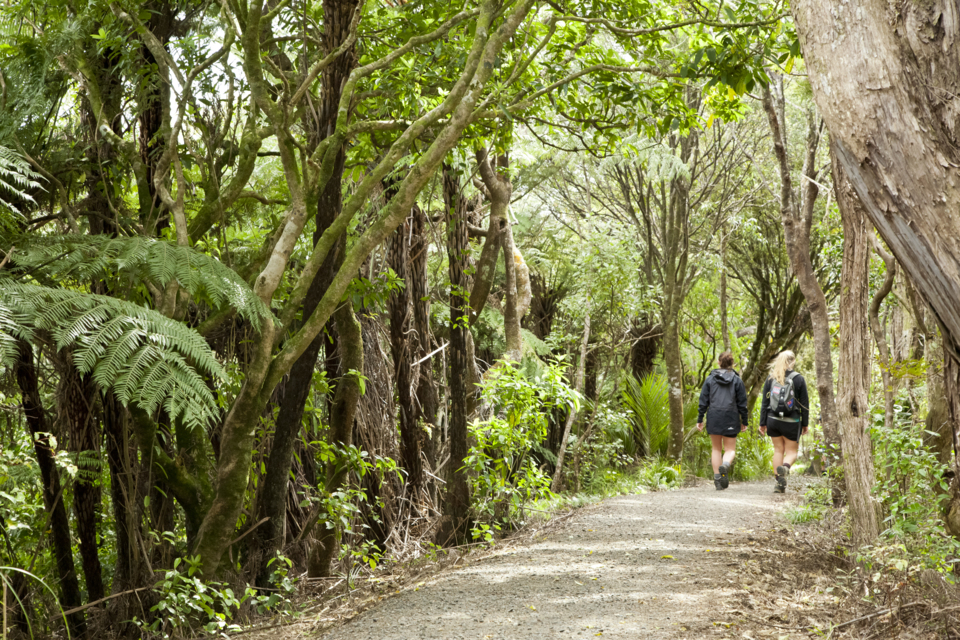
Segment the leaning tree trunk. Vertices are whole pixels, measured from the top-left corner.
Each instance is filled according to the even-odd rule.
[[[450,351],[448,371],[450,402],[448,429],[450,448],[447,491],[444,509],[444,520],[439,531],[437,540],[441,544],[458,544],[466,540],[469,523],[469,489],[464,465],[468,452],[468,388],[469,376],[468,367],[474,367],[468,356],[469,304],[465,294],[465,269],[469,248],[468,228],[465,217],[465,204],[457,178],[449,167],[445,166],[443,171],[444,199],[447,212],[447,247],[451,287],[450,300]]]
[[[834,181],[843,224],[843,259],[841,280],[840,317],[839,387],[837,401],[841,435],[844,478],[848,503],[850,508],[853,539],[858,548],[873,542],[879,534],[877,511],[871,497],[875,476],[869,432],[870,420],[868,397],[871,363],[869,330],[866,310],[868,306],[870,246],[867,221],[860,204],[839,166],[835,164]]]
[[[956,125],[960,79],[960,21],[955,1],[937,0],[923,3],[889,3],[882,0],[800,0],[792,5],[815,100],[836,144],[837,154],[875,227],[932,309],[942,330],[945,353],[945,384],[955,439],[960,421],[960,247],[960,218],[955,214],[960,206],[960,130]],[[960,536],[960,464],[955,454],[947,528],[955,536]]]
[[[40,396],[39,381],[32,348],[27,342],[18,341],[19,350],[16,371],[17,380],[21,395],[24,413],[36,454],[42,482],[42,491],[49,522],[49,529],[60,589],[60,605],[63,610],[75,609],[83,603],[73,558],[68,516],[64,505],[63,491],[53,449],[50,442],[50,430]],[[66,617],[71,636],[81,638],[86,636],[86,625],[83,612],[79,612]]]
[[[818,193],[816,159],[820,138],[820,129],[812,113],[808,113],[808,133],[802,174],[805,178],[802,202],[798,202],[794,192],[790,160],[787,153],[784,102],[782,91],[782,78],[776,76],[770,87],[764,87],[763,103],[770,127],[781,179],[780,207],[788,256],[799,285],[806,301],[811,320],[814,342],[817,385],[824,436],[827,445],[837,449],[839,444],[828,311],[826,299],[815,274],[810,256],[810,237],[814,204]]]

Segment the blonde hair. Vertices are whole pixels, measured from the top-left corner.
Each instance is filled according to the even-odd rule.
[[[795,354],[789,350],[785,350],[778,354],[769,367],[770,377],[781,384],[785,383],[786,372],[792,368],[796,360]]]

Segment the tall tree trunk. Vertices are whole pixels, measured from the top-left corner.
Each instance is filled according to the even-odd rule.
[[[443,176],[443,190],[445,207],[447,212],[447,247],[451,287],[450,300],[451,327],[448,374],[450,401],[448,435],[450,443],[447,490],[444,508],[444,520],[438,533],[438,543],[443,544],[458,544],[466,540],[469,527],[470,496],[464,465],[468,450],[468,368],[474,365],[468,358],[469,305],[465,292],[465,267],[469,250],[468,228],[465,217],[466,211],[459,181],[451,168],[444,165]]]
[[[68,516],[64,505],[63,492],[53,450],[50,444],[50,433],[39,390],[39,380],[32,348],[27,342],[18,341],[19,350],[16,371],[17,382],[20,390],[25,418],[30,431],[41,475],[43,497],[49,521],[49,527],[54,558],[57,567],[60,590],[60,605],[64,611],[75,608],[83,603],[73,559]],[[71,635],[75,638],[86,637],[86,624],[83,611],[68,616],[67,621]]]
[[[685,435],[683,396],[683,372],[679,333],[676,317],[665,318],[664,325],[663,350],[667,373],[669,389],[668,400],[671,430],[667,452],[668,457],[676,461],[680,460],[683,450]]]
[[[255,530],[251,545],[261,557],[257,580],[263,585],[269,577],[268,563],[283,544],[289,476],[295,447],[302,425],[304,408],[311,389],[320,351],[328,341],[328,334],[336,329],[333,322],[328,322],[327,331],[319,333],[291,368],[275,424],[274,436],[258,501],[257,521],[266,517],[270,519]],[[308,123],[316,128],[312,140],[317,144],[326,137],[335,125],[343,84],[357,63],[356,49],[352,47],[326,68],[320,78],[321,88],[317,121]],[[342,211],[342,183],[346,153],[341,148],[336,157],[331,175],[317,196],[316,228],[313,237],[314,245]],[[324,48],[326,54],[333,53],[350,35],[349,28],[358,0],[324,0]],[[345,245],[342,238],[328,254],[309,288],[303,303],[301,317],[308,318],[314,311],[330,285],[342,261]]]
[[[353,427],[361,394],[361,382],[357,374],[363,371],[363,342],[361,326],[355,315],[352,304],[348,298],[337,309],[334,316],[337,325],[340,353],[340,374],[334,400],[330,410],[330,438],[333,444],[343,447],[352,445]],[[332,568],[332,562],[338,553],[338,529],[331,523],[322,527],[308,560],[308,576],[313,577],[330,577]],[[348,467],[336,461],[328,464],[324,489],[328,494],[337,491],[347,479]]]
[[[399,407],[401,446],[400,451],[401,466],[407,471],[408,496],[416,501],[423,482],[420,430],[417,423],[417,410],[415,402],[413,373],[411,357],[411,308],[409,256],[407,243],[412,231],[411,223],[409,219],[399,226],[391,238],[388,253],[389,266],[403,282],[404,286],[391,292],[388,301],[394,381]]]
[[[728,351],[732,352],[732,340],[731,342],[728,321],[728,295],[726,265],[727,243],[727,234],[726,223],[721,227],[721,243],[720,258],[721,262],[720,275],[720,301],[721,323],[721,334],[724,347],[724,351]]]
[[[802,187],[802,202],[797,201],[790,169],[791,164],[787,151],[782,77],[775,76],[769,87],[764,87],[763,102],[772,136],[775,155],[778,163],[781,180],[780,206],[786,244],[790,262],[806,301],[811,320],[814,342],[817,385],[825,443],[838,451],[839,444],[828,311],[826,299],[816,277],[810,257],[810,237],[814,204],[818,194],[816,158],[821,132],[813,113],[808,111],[808,133],[802,174],[806,179]]]
[[[76,454],[79,471],[73,487],[74,508],[79,546],[85,580],[88,601],[101,600],[105,594],[97,541],[99,537],[99,511],[101,503],[100,481],[100,453],[98,443],[97,425],[92,406],[95,400],[95,389],[90,375],[81,376],[74,365],[71,354],[62,353],[64,361],[60,367],[60,402],[61,416],[65,419],[69,438],[69,450]]]
[[[843,225],[843,257],[840,304],[840,336],[838,409],[842,445],[844,480],[852,521],[852,531],[855,544],[859,547],[872,543],[879,534],[877,511],[871,496],[875,476],[869,432],[870,420],[868,393],[870,376],[869,331],[866,311],[868,306],[870,247],[867,222],[855,193],[850,186],[840,166],[835,163],[834,178]]]
[[[870,236],[871,244],[874,250],[881,258],[885,265],[886,273],[884,282],[872,298],[869,309],[869,316],[870,326],[880,354],[881,376],[883,386],[885,410],[884,419],[884,427],[889,430],[893,428],[895,415],[894,405],[897,388],[891,370],[895,360],[892,356],[888,341],[880,321],[879,312],[883,301],[891,292],[895,279],[897,267],[896,262],[892,255],[886,252],[871,231]],[[844,184],[850,191],[847,197],[856,199],[859,207],[859,200],[848,181]],[[838,202],[840,196],[838,188]]]
[[[955,215],[960,202],[960,133],[956,126],[956,96],[960,94],[960,24],[955,1],[941,0],[925,3],[890,4],[881,0],[846,3],[836,0],[802,0],[791,5],[803,46],[813,95],[834,140],[839,159],[876,229],[933,311],[941,328],[946,359],[944,366],[949,413],[956,442],[960,418],[960,217]],[[947,527],[951,534],[960,537],[960,465],[955,446]]]
[[[559,492],[561,488],[562,470],[566,451],[572,427],[577,415],[577,409],[570,407],[561,439],[559,451],[557,455],[557,461],[551,486],[552,492]],[[587,356],[587,350],[590,337],[591,325],[589,299],[584,320],[584,328],[580,350],[580,355],[575,380],[575,387],[578,393],[583,389],[584,374]]]
[[[426,226],[426,217],[420,206],[415,206],[412,215],[412,227],[410,253],[410,266],[412,301],[416,334],[414,356],[419,363],[417,391],[416,397],[420,416],[431,432],[421,431],[422,446],[431,467],[436,463],[433,445],[433,434],[437,432],[439,427],[437,417],[439,406],[439,399],[433,378],[433,356],[428,355],[432,352],[432,334],[430,325],[429,294],[427,275],[427,262],[429,243]]]

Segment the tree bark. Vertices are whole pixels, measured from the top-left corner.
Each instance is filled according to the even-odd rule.
[[[395,390],[399,407],[400,429],[400,463],[407,473],[408,494],[411,499],[417,500],[420,489],[423,485],[423,468],[421,458],[421,443],[420,430],[417,423],[417,408],[415,402],[411,341],[409,337],[412,333],[409,258],[407,242],[412,232],[411,222],[408,218],[391,237],[388,255],[389,266],[403,282],[404,286],[391,292],[388,300],[391,346]]]
[[[468,357],[469,307],[465,286],[465,270],[469,247],[468,229],[465,217],[465,204],[458,179],[451,168],[445,166],[443,172],[443,188],[444,202],[447,213],[447,248],[451,286],[450,301],[450,350],[448,375],[450,399],[448,435],[450,443],[447,491],[444,509],[444,521],[439,529],[437,541],[441,544],[458,544],[467,540],[470,501],[469,490],[464,465],[468,450],[468,368],[473,366]]]
[[[813,95],[836,144],[837,155],[874,226],[931,308],[942,330],[946,355],[945,382],[954,436],[960,423],[960,365],[960,219],[955,214],[960,202],[960,134],[957,128],[957,97],[960,93],[960,24],[956,3],[946,0],[892,5],[879,0],[844,3],[839,0],[803,0],[792,5],[805,56]],[[954,476],[951,482],[951,513],[960,513],[960,464],[954,454]],[[945,521],[952,535],[960,537],[960,518]]]
[[[820,140],[820,128],[812,112],[808,112],[808,133],[802,174],[806,179],[802,189],[802,202],[797,201],[790,169],[791,164],[787,151],[785,132],[784,101],[782,94],[782,77],[776,76],[769,87],[764,87],[763,102],[772,136],[775,155],[779,168],[781,180],[780,206],[786,244],[791,264],[806,302],[811,320],[814,342],[817,385],[825,443],[836,450],[839,450],[839,436],[837,428],[837,412],[835,399],[828,310],[825,296],[814,271],[810,256],[810,234],[815,200],[818,194],[816,156]]]
[[[255,530],[251,545],[259,556],[257,581],[264,586],[269,578],[268,563],[285,542],[283,536],[286,513],[286,500],[294,451],[303,423],[303,414],[308,396],[313,386],[313,375],[316,370],[320,349],[327,345],[329,350],[328,333],[337,331],[334,322],[329,322],[327,331],[319,334],[292,367],[281,399],[265,474],[258,499],[257,522],[265,517],[270,519]],[[341,151],[330,180],[318,199],[314,243],[339,213],[342,205],[341,189],[345,153]],[[333,278],[342,259],[345,246],[341,240],[331,251],[311,285],[303,304],[303,315],[308,316],[313,312]]]
[[[683,369],[678,325],[676,317],[665,319],[663,340],[664,360],[666,365],[669,389],[668,398],[671,431],[668,445],[667,454],[670,459],[677,461],[682,457],[685,435],[683,396]]]
[[[60,605],[64,611],[75,608],[83,603],[73,559],[68,518],[63,498],[63,490],[55,460],[55,455],[50,443],[50,430],[43,407],[39,389],[39,380],[32,348],[27,342],[19,341],[19,350],[16,371],[17,382],[20,390],[25,418],[30,431],[41,475],[44,502],[48,516],[52,548],[57,569],[60,589]],[[66,617],[70,633],[75,638],[86,637],[86,623],[82,611]]]
[[[504,230],[508,224],[507,211],[513,188],[506,171],[507,157],[502,155],[497,158],[497,168],[504,171],[494,170],[487,149],[481,148],[476,151],[478,170],[490,201],[490,213],[487,233],[476,268],[476,278],[470,294],[471,324],[475,323],[486,303],[491,290],[499,254],[504,241]]]
[[[505,294],[504,317],[505,349],[503,359],[511,362],[518,363],[522,360],[522,346],[520,297],[518,293],[519,285],[518,267],[511,226],[508,222],[504,231],[504,239],[503,243],[505,266]]]
[[[869,330],[866,311],[868,306],[870,245],[866,218],[841,168],[837,165],[834,174],[843,226],[843,257],[840,304],[840,335],[838,408],[842,445],[844,480],[852,521],[853,540],[858,548],[873,542],[879,534],[877,511],[871,496],[875,476],[869,432],[870,422],[868,395],[870,372]]]

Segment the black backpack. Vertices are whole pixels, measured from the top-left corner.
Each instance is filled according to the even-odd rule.
[[[775,379],[771,379],[769,410],[771,415],[777,418],[794,418],[799,413],[800,407],[796,399],[793,379],[799,374],[796,372],[791,372],[785,376],[784,383],[780,383]]]

